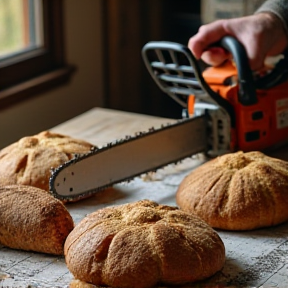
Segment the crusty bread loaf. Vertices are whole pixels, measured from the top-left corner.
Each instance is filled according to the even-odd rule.
[[[222,241],[216,232],[197,216],[183,212],[177,208],[158,204],[147,199],[133,203],[104,208],[88,215],[77,225],[67,238],[64,248],[65,257],[67,266],[76,279],[92,284],[124,288],[135,287],[139,288],[152,287],[157,283],[178,284],[197,281],[211,276],[223,267],[225,259],[225,249]]]
[[[187,175],[179,186],[176,196],[176,202],[181,209],[199,216],[214,228],[219,228],[227,230],[248,230],[275,225],[284,222],[288,220],[288,162],[266,156],[262,153],[257,151],[245,153],[241,151],[220,156],[208,162],[197,168]]]
[[[19,184],[33,186],[49,191],[49,179],[51,175],[51,168],[55,168],[72,158],[76,154],[84,154],[90,151],[93,145],[82,140],[76,139],[63,135],[46,131],[45,131],[33,136],[25,137],[14,143],[4,148],[0,152],[0,185]]]
[[[73,279],[69,284],[69,288],[101,288],[98,286],[93,285],[95,284],[90,284],[83,281],[77,279]]]
[[[64,243],[68,235],[74,227],[74,223],[68,211],[60,200],[56,199],[45,191],[35,187],[22,185],[11,185],[7,186],[0,186],[0,243],[11,248],[59,255],[63,255]]]

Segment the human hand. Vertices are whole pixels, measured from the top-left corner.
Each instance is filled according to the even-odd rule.
[[[225,36],[229,35],[235,37],[245,48],[250,64],[251,70],[259,70],[264,67],[264,62],[266,57],[280,54],[288,46],[288,38],[281,21],[277,16],[271,13],[267,12],[238,18],[218,20],[208,24],[201,26],[198,33],[189,39],[188,47],[197,59],[202,58],[203,61],[213,66],[217,66],[231,56],[227,51],[220,47],[209,47],[214,43],[215,43]]]

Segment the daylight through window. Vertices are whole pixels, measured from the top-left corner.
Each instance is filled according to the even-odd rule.
[[[26,52],[32,49],[38,48],[43,45],[43,35],[42,14],[42,1],[36,0],[0,0],[0,59],[6,58],[21,53]]]

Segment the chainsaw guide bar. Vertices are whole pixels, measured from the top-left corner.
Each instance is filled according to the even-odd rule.
[[[98,149],[97,147],[93,148],[89,153],[82,155],[75,155],[75,157],[53,170],[50,179],[50,191],[55,197],[65,201],[75,201],[89,196],[95,193],[118,183],[131,180],[135,177],[148,172],[156,170],[172,163],[176,163],[185,158],[190,157],[200,152],[204,152],[208,150],[207,116],[200,116],[194,118],[182,119],[173,124],[168,124],[156,129],[152,128],[145,132],[140,132],[133,136],[127,136],[126,138],[118,140]]]

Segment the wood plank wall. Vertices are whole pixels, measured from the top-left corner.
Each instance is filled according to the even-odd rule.
[[[105,82],[106,92],[105,103],[106,107],[121,110],[166,117],[177,118],[181,117],[181,107],[161,91],[156,85],[148,73],[141,58],[141,49],[148,41],[154,41],[167,40],[167,27],[173,25],[165,14],[169,8],[166,4],[172,1],[162,0],[103,0],[104,8],[104,21],[105,37],[104,41],[105,77]],[[174,3],[179,2],[174,0]]]

